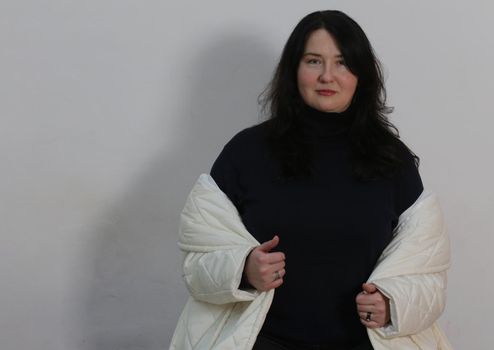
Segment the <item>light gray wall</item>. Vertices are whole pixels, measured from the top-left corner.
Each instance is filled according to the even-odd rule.
[[[266,84],[289,32],[302,16],[315,9],[333,8],[345,10],[364,27],[386,67],[390,103],[396,107],[393,117],[405,140],[422,158],[421,172],[426,186],[440,194],[452,238],[453,256],[449,287],[449,304],[441,321],[456,349],[490,349],[494,340],[492,329],[494,282],[492,248],[494,244],[492,216],[494,201],[492,154],[493,142],[492,82],[494,57],[492,3],[487,1],[353,1],[254,1],[240,3],[228,1],[190,2],[110,0],[66,1],[3,0],[0,4],[0,206],[0,345],[2,349],[74,350],[113,349],[166,349],[187,293],[180,279],[180,254],[176,246],[178,215],[188,192],[199,173],[207,172],[224,143],[237,131],[258,121],[257,96]]]

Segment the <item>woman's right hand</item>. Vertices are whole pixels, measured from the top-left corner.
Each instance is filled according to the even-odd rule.
[[[251,251],[246,261],[244,272],[245,276],[250,284],[259,291],[267,291],[271,289],[279,287],[283,282],[283,278],[286,272],[285,269],[285,255],[281,252],[269,252],[279,244],[279,238],[276,234],[272,239],[263,243]]]

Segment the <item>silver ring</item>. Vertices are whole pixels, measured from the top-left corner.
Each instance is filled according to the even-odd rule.
[[[365,319],[365,321],[369,322],[370,320],[371,322],[372,312],[367,312]]]
[[[279,271],[275,271],[275,276],[274,281],[275,281],[281,278]]]

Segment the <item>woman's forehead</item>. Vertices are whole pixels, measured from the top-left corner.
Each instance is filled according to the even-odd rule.
[[[341,56],[340,50],[336,42],[332,36],[327,30],[323,29],[318,29],[310,34],[305,45],[304,51],[304,55],[311,54],[320,55]]]

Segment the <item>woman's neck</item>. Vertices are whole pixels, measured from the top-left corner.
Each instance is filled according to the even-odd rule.
[[[320,111],[309,106],[305,105],[299,118],[303,131],[306,136],[314,136],[318,138],[331,138],[337,136],[343,136],[347,134],[350,128],[354,118],[353,113],[348,109],[342,112],[328,112]]]

